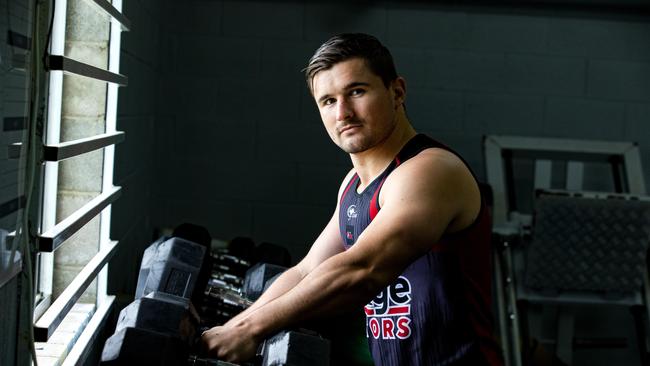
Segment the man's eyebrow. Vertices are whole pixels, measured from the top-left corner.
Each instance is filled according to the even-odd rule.
[[[322,102],[331,97],[330,96],[329,94],[328,94],[326,94],[322,96],[318,99],[318,104],[322,104]]]
[[[352,82],[348,84],[345,87],[346,91],[348,89],[351,89],[360,86],[369,86],[370,84],[366,82]]]
[[[344,87],[344,90],[347,90],[352,89],[356,87],[363,86],[369,86],[370,84],[366,82],[360,82],[356,81],[348,84]],[[319,105],[321,103],[325,100],[331,97],[331,95],[329,94],[325,94],[318,99],[318,100]]]

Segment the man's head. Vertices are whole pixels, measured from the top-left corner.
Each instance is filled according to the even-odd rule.
[[[305,70],[310,90],[318,107],[321,118],[332,141],[349,154],[354,154],[363,152],[383,142],[392,135],[398,125],[403,127],[410,126],[406,117],[403,106],[406,89],[404,78],[397,76],[390,52],[378,40],[371,36],[363,34],[343,34],[332,38],[318,49]]]
[[[354,58],[362,58],[366,63],[368,68],[375,74],[381,78],[387,88],[391,82],[398,77],[390,51],[374,37],[370,35],[359,33],[349,33],[338,35],[331,38],[318,48],[315,53],[311,58],[307,66],[304,70],[309,89],[313,94],[313,81],[314,77],[318,72],[329,69],[336,64]]]

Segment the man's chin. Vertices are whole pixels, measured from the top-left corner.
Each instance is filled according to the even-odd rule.
[[[353,154],[362,152],[368,149],[368,146],[367,146],[363,144],[357,144],[347,143],[349,144],[344,144],[340,145],[340,148],[345,152],[349,154]]]

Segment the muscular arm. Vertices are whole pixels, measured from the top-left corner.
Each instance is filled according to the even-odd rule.
[[[271,301],[281,296],[293,288],[314,268],[328,258],[342,251],[343,250],[338,231],[338,208],[324,229],[316,240],[305,258],[295,266],[290,268],[281,274],[272,284],[250,307],[227,322],[226,326],[233,324],[248,316]]]
[[[226,329],[237,329],[237,325],[241,323],[246,319],[265,307],[271,302],[287,293],[303,280],[311,271],[328,258],[343,251],[338,225],[338,217],[339,209],[338,204],[330,220],[314,243],[305,257],[295,266],[286,271],[247,309],[230,320],[223,326],[215,327],[202,334],[202,340],[204,347],[210,355],[232,361],[243,360],[253,356],[259,339],[234,339]],[[339,189],[338,197],[340,197],[346,184],[352,176],[352,171],[350,171]],[[241,333],[234,336],[244,335]]]
[[[450,228],[461,228],[470,224],[480,209],[480,196],[475,182],[465,167],[455,156],[443,151],[425,152],[403,164],[386,180],[380,198],[382,208],[373,221],[360,236],[352,248],[330,257],[317,266],[290,290],[229,325],[222,338],[239,337],[259,341],[277,330],[295,325],[305,320],[322,315],[331,314],[345,308],[364,305],[383,288],[396,278],[409,264],[422,255]],[[229,338],[220,342],[214,351],[218,356],[237,361],[247,353],[236,350],[242,340]]]

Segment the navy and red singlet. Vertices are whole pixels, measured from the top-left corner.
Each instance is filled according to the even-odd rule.
[[[431,243],[431,250],[415,261],[389,286],[364,307],[366,315],[366,330],[371,354],[376,365],[470,365],[474,366],[485,365],[495,366],[503,364],[499,347],[493,339],[491,310],[491,254],[490,243],[491,223],[489,213],[483,201],[479,214],[474,223],[467,228],[452,234],[446,234],[436,243]],[[355,174],[346,186],[340,202],[339,225],[345,248],[349,249],[380,210],[378,196],[385,179],[398,166],[427,148],[440,148],[456,153],[425,135],[419,134],[410,140],[402,149],[384,172],[360,193],[356,190],[360,178]]]

